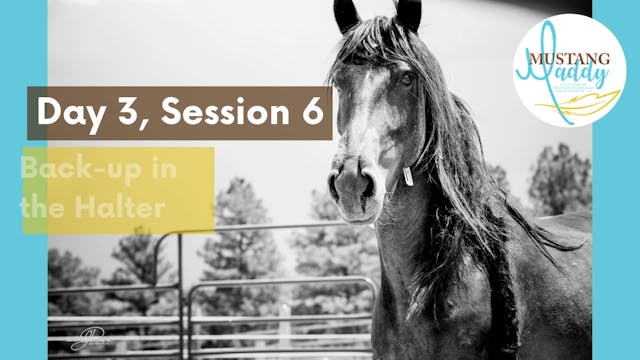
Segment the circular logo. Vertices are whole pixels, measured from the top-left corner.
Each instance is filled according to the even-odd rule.
[[[530,29],[520,43],[515,53],[513,75],[516,90],[525,106],[538,118],[549,124],[562,127],[577,127],[590,124],[601,118],[611,110],[621,96],[626,77],[626,63],[622,47],[613,33],[601,23],[589,17],[573,14],[563,14],[547,18]]]

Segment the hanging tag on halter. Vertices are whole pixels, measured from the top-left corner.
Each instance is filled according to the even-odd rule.
[[[411,171],[409,167],[404,167],[406,168],[403,168],[404,179],[407,186],[411,186],[410,187],[414,185],[412,176]]]

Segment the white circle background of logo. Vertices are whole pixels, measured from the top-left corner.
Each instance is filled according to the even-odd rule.
[[[513,77],[516,90],[525,107],[538,118],[546,123],[561,127],[578,127],[588,125],[603,117],[612,109],[622,94],[626,78],[626,62],[621,45],[613,33],[605,26],[592,18],[575,14],[562,14],[545,19],[531,28],[521,41],[515,53],[513,65]],[[592,64],[590,73],[588,64],[579,64],[577,75],[590,75],[590,78],[560,78],[556,75],[572,74],[575,64],[567,65],[568,53],[579,54],[608,54],[609,63],[605,64],[607,56],[602,57],[602,64],[599,60]],[[538,56],[544,41],[544,53],[553,53],[553,44],[552,27],[555,32],[555,53],[565,59],[563,64],[553,63],[547,66],[547,72],[551,66],[551,71],[545,81],[545,71],[541,63],[529,65],[531,55]],[[558,60],[553,58],[549,54],[549,60]],[[531,54],[527,58],[527,48]],[[602,80],[601,88],[597,87]]]

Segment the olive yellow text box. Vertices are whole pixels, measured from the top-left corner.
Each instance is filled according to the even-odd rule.
[[[28,234],[129,234],[140,227],[151,233],[160,234],[181,230],[202,229],[202,233],[214,231],[214,149],[209,147],[161,147],[32,147],[23,149],[21,164],[21,174],[23,181],[23,196],[20,208],[23,218],[23,231]]]

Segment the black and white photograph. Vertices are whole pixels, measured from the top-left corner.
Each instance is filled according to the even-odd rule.
[[[559,360],[592,359],[592,126],[568,128],[546,124],[529,111],[514,88],[513,60],[521,40],[534,25],[557,14],[593,15],[591,0],[243,0],[48,0],[48,85],[54,87],[193,87],[195,93],[213,87],[326,87],[332,97],[331,140],[48,140],[48,147],[214,147],[215,167],[214,198],[200,214],[216,225],[207,233],[181,226],[168,233],[138,223],[124,234],[48,234],[47,348],[49,359],[184,359]],[[184,190],[199,193],[195,180]]]

